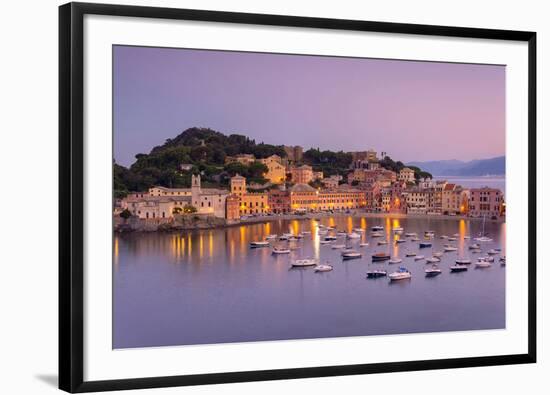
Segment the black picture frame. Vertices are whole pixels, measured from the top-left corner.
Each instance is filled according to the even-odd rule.
[[[69,393],[178,386],[347,375],[516,364],[536,362],[536,38],[536,32],[485,29],[303,17],[119,5],[80,3],[69,3],[59,7],[59,388]],[[366,364],[204,374],[97,381],[84,381],[84,364],[83,333],[84,303],[83,238],[84,228],[83,157],[84,147],[83,124],[83,19],[86,14],[248,24],[345,30],[500,40],[522,41],[528,43],[528,225],[529,229],[528,262],[528,352],[523,354]]]

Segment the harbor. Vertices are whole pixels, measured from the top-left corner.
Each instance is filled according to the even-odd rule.
[[[114,235],[115,348],[332,337],[395,334],[455,330],[495,329],[505,327],[505,259],[506,222],[461,218],[439,218],[403,216],[372,216],[346,213],[319,218],[275,219],[265,222],[217,229],[164,233],[137,233]],[[493,262],[478,266],[479,258],[493,257]],[[372,259],[379,254],[389,257],[383,260]],[[457,266],[464,266],[467,270],[452,270]],[[484,236],[486,241],[475,241]]]

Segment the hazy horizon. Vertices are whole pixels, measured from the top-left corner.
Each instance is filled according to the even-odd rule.
[[[113,58],[114,155],[117,163],[127,166],[133,163],[136,153],[149,153],[152,148],[192,127],[208,127],[224,134],[243,134],[259,142],[277,145],[299,145],[306,149],[318,147],[323,150],[361,151],[373,148],[405,163],[445,160],[461,160],[488,159],[505,155],[505,66],[352,58],[141,47],[114,46]]]

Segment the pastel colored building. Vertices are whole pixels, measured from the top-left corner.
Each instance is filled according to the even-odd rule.
[[[239,196],[234,194],[231,194],[227,196],[226,201],[226,219],[229,221],[235,221],[240,219],[240,200]]]
[[[291,211],[318,211],[318,197],[319,191],[312,187],[303,183],[292,186],[289,190],[290,194]]]
[[[287,155],[287,161],[290,163],[297,163],[302,161],[303,157],[303,148],[300,146],[284,146],[283,148],[285,152]]]
[[[246,182],[246,178],[238,174],[230,179],[230,192],[239,198],[239,209],[240,215],[265,214],[269,211],[268,204],[268,194],[264,192],[259,192],[251,193],[247,191]]]
[[[237,154],[239,155],[232,156],[228,156],[224,159],[226,164],[235,163],[240,163],[244,165],[249,165],[253,163],[256,159],[254,155],[252,154]]]
[[[499,217],[503,211],[504,200],[502,192],[498,189],[486,187],[481,188],[476,188],[470,189],[469,211],[469,215],[473,217]]]
[[[402,181],[409,183],[414,183],[415,181],[415,171],[407,167],[404,167],[404,168],[400,170],[398,177],[399,180]]]
[[[324,189],[319,191],[318,196],[318,208],[321,210],[331,210],[354,209],[362,208],[366,207],[366,201],[365,192],[357,189],[345,188],[339,188],[335,189]]]
[[[268,168],[268,172],[263,175],[270,182],[274,184],[280,184],[285,182],[286,178],[286,169],[282,162],[282,158],[276,154],[264,159],[259,159],[259,162],[263,164]]]
[[[303,165],[298,167],[291,167],[290,174],[291,172],[291,181],[295,184],[307,184],[313,180],[313,171],[311,166],[307,165]]]
[[[411,189],[404,192],[404,196],[406,200],[407,209],[407,213],[412,214],[426,214],[428,206],[428,193],[426,190],[418,189]]]
[[[286,191],[275,189],[268,191],[268,201],[269,211],[276,214],[285,214],[291,212],[291,203],[290,192],[285,190]]]

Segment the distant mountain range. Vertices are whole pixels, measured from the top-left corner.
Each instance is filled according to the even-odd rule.
[[[416,166],[430,173],[435,176],[474,176],[497,175],[505,175],[505,156],[501,156],[493,158],[469,161],[451,160],[432,161],[420,162],[413,162],[407,163],[407,165]]]

